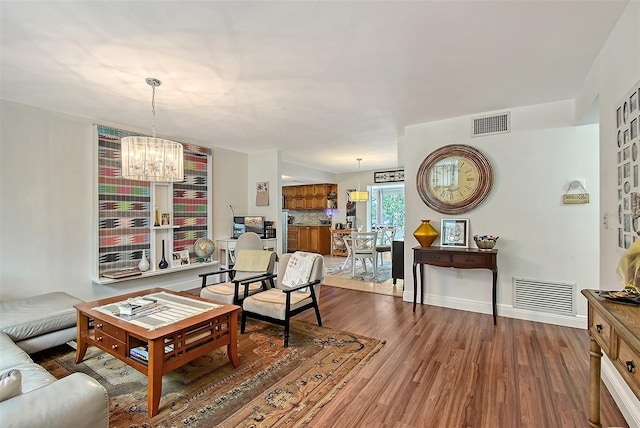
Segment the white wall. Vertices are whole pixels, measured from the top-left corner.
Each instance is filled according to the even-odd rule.
[[[576,105],[577,117],[588,110],[593,102],[598,102],[600,127],[599,140],[599,176],[601,192],[599,211],[600,220],[610,215],[610,228],[604,228],[604,221],[599,222],[600,244],[598,261],[600,268],[599,282],[592,288],[613,289],[620,289],[622,285],[616,269],[623,250],[618,248],[618,242],[616,216],[612,214],[617,211],[617,154],[615,109],[621,99],[640,78],[640,2],[631,0],[600,52],[580,90],[576,97]],[[630,426],[640,426],[640,403],[606,356],[602,359],[602,374],[603,380]]]
[[[181,290],[199,286],[197,274],[206,269],[198,269],[109,285],[96,285],[92,283],[93,230],[92,225],[94,209],[93,180],[93,123],[89,120],[52,112],[6,101],[0,101],[2,122],[0,148],[0,300],[16,298],[57,290],[63,291],[86,300],[158,286]],[[229,237],[230,226],[224,230],[224,223],[231,220],[229,202],[246,209],[247,169],[246,156],[223,150],[215,150],[213,172],[214,184],[214,237]],[[123,125],[104,123],[108,125],[131,129]],[[219,231],[221,221],[223,230]]]
[[[407,127],[401,141],[406,177],[406,203],[405,272],[411,272],[412,260],[411,248],[418,243],[411,235],[422,219],[430,219],[439,231],[441,218],[470,218],[470,234],[490,234],[498,236],[498,314],[548,322],[549,317],[517,311],[512,306],[514,277],[555,282],[577,283],[576,299],[578,315],[585,316],[586,304],[579,294],[579,289],[597,287],[598,269],[598,129],[597,125],[573,127],[573,102],[565,101],[511,109],[512,133],[470,138],[470,125],[473,115]],[[448,144],[466,144],[477,148],[484,153],[494,167],[494,182],[492,192],[482,205],[468,213],[457,216],[443,215],[428,208],[419,197],[413,180],[422,161],[435,149]],[[429,267],[425,269],[428,284],[425,303],[481,312],[491,313],[491,272],[487,270],[456,270]],[[562,200],[568,180],[584,179],[592,202],[585,205],[563,205]],[[411,275],[407,275],[404,300],[413,300]],[[571,325],[572,319],[559,322]]]

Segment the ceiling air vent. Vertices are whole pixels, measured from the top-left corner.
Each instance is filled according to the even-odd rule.
[[[475,137],[510,132],[510,113],[508,112],[496,115],[474,118],[472,124],[472,137]]]

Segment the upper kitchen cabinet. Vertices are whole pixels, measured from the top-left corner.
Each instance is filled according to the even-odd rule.
[[[294,186],[287,186],[283,187],[284,205],[284,209],[299,210],[323,210],[329,208],[337,208],[337,184],[318,184]]]

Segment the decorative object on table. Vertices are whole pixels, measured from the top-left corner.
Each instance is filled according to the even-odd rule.
[[[599,295],[610,300],[623,303],[640,304],[640,240],[636,240],[624,253],[619,262],[617,270],[618,275],[622,278],[623,284],[623,290],[619,291],[600,291]]]
[[[415,230],[413,234],[420,244],[421,247],[429,247],[433,242],[439,235],[437,230],[431,225],[430,220],[421,220],[420,226]]]
[[[146,250],[142,250],[142,256],[140,261],[138,265],[138,269],[142,272],[149,270],[150,266],[149,260],[147,258],[146,254]]]
[[[160,261],[158,266],[160,269],[164,269],[168,268],[168,263],[165,257],[165,242],[166,241],[162,240],[162,257]]]
[[[157,207],[155,207],[155,216],[154,227],[159,227],[160,225],[160,218],[159,211]]]
[[[490,193],[493,182],[493,169],[487,158],[479,151],[471,146],[463,145],[449,145],[439,148],[428,155],[419,167],[416,180],[418,193],[424,203],[431,208],[441,213],[448,214],[460,214],[468,212],[482,203]]]
[[[171,267],[173,268],[188,265],[190,264],[189,252],[186,250],[185,250],[177,252],[173,252],[172,257]]]
[[[473,238],[478,248],[482,250],[488,250],[493,249],[499,237],[491,235],[474,235]]]
[[[171,214],[169,213],[162,213],[161,216],[161,225],[163,226],[167,226],[171,225]]]
[[[122,177],[134,180],[161,182],[179,182],[184,181],[184,157],[182,144],[171,140],[156,138],[155,123],[155,90],[162,82],[155,78],[146,78],[146,83],[152,87],[152,137],[144,136],[130,136],[121,138],[121,167]]]
[[[469,219],[441,219],[441,246],[449,246],[467,248],[469,241]]]
[[[203,237],[195,241],[194,246],[194,252],[198,258],[197,261],[200,262],[211,262],[211,256],[215,250],[215,243],[210,239]]]

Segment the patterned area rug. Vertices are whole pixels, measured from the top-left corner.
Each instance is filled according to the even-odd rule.
[[[355,277],[352,277],[352,269],[351,262],[348,262],[344,269],[341,268],[345,262],[326,267],[328,277],[329,276],[333,276],[343,278],[351,278],[357,280],[380,283],[384,282],[391,279],[391,262],[387,261],[377,265],[376,274],[375,276],[371,265],[368,261],[366,273],[363,268],[360,259],[356,263],[356,273]]]
[[[163,377],[162,394],[158,416],[151,418],[147,415],[147,378],[122,362],[93,347],[89,348],[83,362],[76,365],[74,361],[75,351],[66,346],[60,347],[35,355],[34,359],[56,377],[61,378],[75,372],[84,372],[97,380],[107,389],[110,399],[110,427],[247,427],[304,426],[353,377],[384,344],[382,341],[292,320],[290,344],[289,348],[283,348],[283,327],[257,321],[248,321],[246,335],[239,334],[240,368],[234,369],[228,359],[224,348],[196,360]]]

